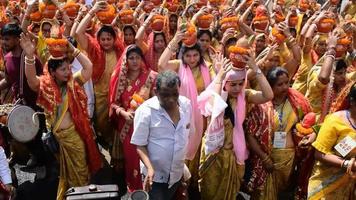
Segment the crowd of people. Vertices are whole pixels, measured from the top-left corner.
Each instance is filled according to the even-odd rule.
[[[16,174],[11,173],[14,165],[26,154],[28,167],[42,167],[44,173],[34,180],[46,180],[58,167],[57,200],[65,199],[68,188],[89,185],[96,174],[107,166],[113,171],[111,183],[119,186],[120,195],[140,190],[146,190],[152,200],[184,199],[223,200],[242,199],[247,196],[254,200],[295,199],[356,200],[356,0],[328,0],[321,2],[314,0],[104,0],[0,0],[0,70],[1,109],[18,102],[33,109],[38,114],[39,124],[38,134],[30,141],[22,143],[12,137],[5,122],[0,129],[0,199],[15,198],[17,193]],[[104,149],[110,154],[109,158],[103,156]]]

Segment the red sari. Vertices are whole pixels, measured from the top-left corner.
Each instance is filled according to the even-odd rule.
[[[125,51],[119,61],[114,71],[110,82],[109,99],[110,110],[109,115],[112,120],[115,124],[117,132],[114,136],[113,148],[111,154],[113,159],[120,160],[118,153],[122,147],[123,152],[126,183],[130,192],[135,190],[142,189],[142,183],[140,169],[140,159],[136,151],[136,146],[130,143],[133,132],[133,123],[125,120],[121,115],[117,116],[114,109],[110,108],[113,104],[115,104],[121,107],[126,111],[132,110],[136,110],[130,106],[133,100],[133,95],[140,95],[145,101],[150,95],[152,90],[153,90],[156,73],[147,68],[146,64],[142,64],[142,70],[137,80],[132,83],[128,83],[127,78],[128,67],[126,61],[126,51]]]
[[[268,103],[253,106],[245,120],[244,125],[246,132],[254,136],[258,141],[262,149],[265,153],[270,154],[272,149],[272,143],[273,139],[271,137],[270,129],[273,125],[274,121],[273,104],[270,102],[266,102]],[[295,142],[296,152],[295,166],[298,168],[297,177],[297,191],[295,195],[295,199],[306,199],[307,195],[308,182],[314,161],[314,152],[310,150],[300,150]],[[247,183],[247,188],[251,191],[261,188],[267,179],[267,171],[264,169],[262,161],[257,155],[252,152],[250,159],[252,167],[252,174],[250,179]],[[292,106],[294,111],[299,119],[301,111],[303,115],[304,115],[312,111],[308,102],[302,94],[291,88],[288,89],[288,99]]]

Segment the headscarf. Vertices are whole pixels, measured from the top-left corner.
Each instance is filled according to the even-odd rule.
[[[126,58],[127,51],[131,51],[129,50],[137,45],[129,45],[129,46],[125,48],[124,52],[120,58],[112,74],[110,82],[109,95],[109,105],[111,105],[116,102],[116,97],[120,97],[122,93],[123,93],[127,86],[127,72],[128,74],[127,56]],[[142,57],[143,61],[141,64],[142,64],[142,68],[144,72],[140,73],[142,74],[148,70],[148,68],[143,58]],[[109,116],[113,116],[113,110],[109,108]]]

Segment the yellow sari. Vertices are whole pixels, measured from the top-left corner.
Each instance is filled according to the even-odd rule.
[[[94,122],[97,133],[103,137],[105,141],[111,145],[113,138],[113,128],[109,120],[109,109],[108,100],[109,86],[112,73],[117,63],[116,53],[114,51],[110,53],[106,53],[106,59],[105,70],[102,76],[98,82],[94,85],[95,99],[95,118]]]
[[[89,173],[88,166],[86,160],[86,152],[85,145],[80,136],[76,130],[73,123],[69,128],[62,130],[58,130],[60,125],[64,118],[66,112],[68,112],[68,96],[66,92],[65,92],[62,103],[57,110],[57,119],[53,129],[53,132],[59,144],[59,155],[60,173],[58,189],[57,194],[57,200],[62,200],[66,191],[71,187],[84,186],[88,184],[89,180]]]
[[[295,148],[273,148],[270,156],[274,164],[274,171],[268,174],[267,179],[263,187],[263,189],[255,191],[252,195],[251,199],[266,200],[277,200],[280,192],[284,190],[289,186],[290,178],[294,168]],[[274,127],[273,132],[278,131],[283,131],[287,133],[287,134],[291,134],[291,130],[294,125],[297,121],[297,117],[288,99],[287,98],[286,102],[279,107],[275,108]],[[281,112],[283,113],[282,124],[283,129],[281,130],[277,129],[277,127],[280,127],[278,114]]]
[[[347,170],[336,167],[331,166],[319,161],[317,161],[313,169],[313,173],[309,180],[308,195],[308,199],[313,200],[332,200],[336,199],[341,200],[352,200],[356,198],[354,193],[355,189],[355,180],[352,180],[346,172]],[[341,155],[335,151],[334,146],[340,142],[344,138],[348,136],[356,140],[356,131],[347,124],[340,117],[335,114],[330,114],[332,115],[327,116],[319,132],[318,136],[316,140],[312,145],[319,151],[325,154],[332,154],[340,156]],[[356,156],[356,152],[354,151],[346,155],[346,159]]]
[[[202,144],[201,157],[199,171],[200,178],[199,182],[199,186],[201,191],[201,196],[203,200],[235,200],[240,188],[244,174],[244,166],[236,163],[235,155],[233,149],[233,125],[230,119],[224,119],[225,132],[224,145],[217,153],[212,153],[205,156],[204,139]]]

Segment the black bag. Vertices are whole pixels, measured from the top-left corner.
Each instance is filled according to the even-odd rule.
[[[102,200],[116,200],[120,199],[119,197],[118,186],[116,185],[88,185],[90,186],[78,187],[73,187],[68,190],[65,195],[65,199],[68,200],[95,200],[93,199]]]
[[[54,135],[53,132],[49,131],[50,132],[43,133],[42,138],[42,140],[45,145],[53,154],[57,154],[59,151],[59,144]]]

